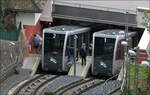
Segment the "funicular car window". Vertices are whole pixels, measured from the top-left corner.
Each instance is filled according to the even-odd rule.
[[[44,41],[44,57],[45,55],[44,60],[46,63],[54,64],[52,63],[61,64],[63,55],[63,49],[64,43],[65,35],[61,34],[46,33],[45,32]]]
[[[45,46],[44,47],[45,53],[58,54],[63,54],[63,48],[65,35],[59,34],[50,34],[46,33],[45,35],[44,44]]]
[[[111,57],[113,56],[115,43],[115,39],[109,38],[104,38],[96,37],[95,42],[94,56],[96,57],[100,56]]]

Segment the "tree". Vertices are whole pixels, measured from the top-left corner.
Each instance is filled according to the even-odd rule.
[[[3,31],[4,27],[4,18],[6,10],[5,10],[7,5],[10,0],[0,0],[0,29],[2,29]]]
[[[150,30],[150,13],[148,11],[144,11],[144,15],[142,19],[144,20],[141,24],[145,27],[150,31],[149,28]]]

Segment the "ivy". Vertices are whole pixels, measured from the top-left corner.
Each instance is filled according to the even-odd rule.
[[[144,11],[144,16],[142,17],[143,21],[141,24],[142,25],[148,29],[149,31],[150,27],[150,13],[148,11]]]
[[[0,0],[0,29],[3,30],[4,30],[5,25],[4,24],[4,20],[5,10],[7,5],[10,0]]]

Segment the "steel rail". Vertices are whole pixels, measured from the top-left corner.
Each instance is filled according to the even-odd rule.
[[[16,89],[14,93],[12,94],[14,95],[18,95],[23,88],[24,90],[24,86],[25,87],[32,82],[44,76],[45,75],[37,75],[37,76],[28,80]]]
[[[40,77],[29,83],[25,86],[24,85],[23,89],[20,90],[18,94],[22,94],[26,95],[30,94],[28,95],[36,95],[36,92],[43,86],[47,83],[50,82],[55,79],[59,77],[58,75],[51,77],[47,76],[49,75],[45,75],[41,77]]]
[[[40,85],[38,85],[38,87],[35,88],[35,90],[31,93],[31,95],[41,95],[42,91],[40,91],[40,94],[38,91],[45,85],[48,83],[58,78],[58,77],[60,77],[60,76],[56,76],[49,79],[48,80],[46,80],[42,83]],[[38,92],[38,93],[37,92]]]
[[[84,84],[79,86],[79,87],[74,88],[74,89],[71,93],[71,95],[80,95],[85,92],[89,90],[98,86],[98,85],[102,85],[104,82],[104,80],[98,80],[94,79],[96,80],[90,81]],[[65,95],[65,94],[64,93],[64,95]]]
[[[88,82],[94,79],[90,79],[86,80],[82,79],[77,81],[76,81],[69,84],[63,87],[62,87],[56,91],[55,90],[54,95],[61,95],[67,91],[75,87]]]

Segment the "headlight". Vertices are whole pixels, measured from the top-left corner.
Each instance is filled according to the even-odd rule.
[[[100,66],[101,66],[105,68],[107,68],[107,65],[102,61],[100,61]]]
[[[57,63],[56,59],[55,59],[51,57],[50,58],[50,62],[57,64],[55,63]]]

